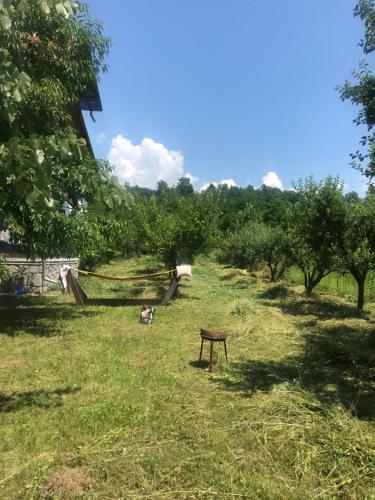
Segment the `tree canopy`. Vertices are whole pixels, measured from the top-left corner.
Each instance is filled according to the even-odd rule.
[[[358,150],[351,155],[353,160],[353,166],[360,169],[364,174],[372,180],[375,175],[375,137],[374,133],[375,119],[375,77],[369,64],[363,59],[357,69],[352,72],[354,83],[346,81],[343,86],[339,87],[340,95],[343,100],[350,100],[354,105],[359,106],[359,112],[354,122],[358,125],[364,125],[367,129],[367,134],[362,137],[360,143],[363,149]],[[364,38],[359,43],[366,57],[375,50],[375,0],[359,0],[354,10],[354,16],[359,18],[364,22],[365,30]]]
[[[1,0],[0,6],[0,223],[12,230],[15,240],[21,242],[26,251],[43,255],[79,253],[82,240],[78,235],[89,218],[84,209],[88,204],[101,202],[109,206],[126,200],[124,188],[111,189],[110,167],[105,163],[94,160],[88,149],[85,139],[78,136],[73,117],[81,96],[93,85],[101,72],[106,70],[105,60],[111,41],[102,35],[102,26],[90,18],[87,7],[76,1],[39,0],[31,2],[16,0]],[[70,208],[70,216],[66,217],[62,212],[67,203]]]

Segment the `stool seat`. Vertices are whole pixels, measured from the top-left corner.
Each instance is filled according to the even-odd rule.
[[[227,333],[218,331],[211,331],[201,328],[200,332],[201,342],[201,347],[200,352],[199,361],[201,361],[203,348],[203,343],[205,340],[210,341],[210,355],[209,366],[208,371],[211,372],[213,365],[213,342],[223,342],[224,346],[226,361],[228,364],[227,350],[226,345]]]
[[[205,339],[207,340],[218,341],[222,341],[226,340],[227,336],[228,335],[224,332],[218,332],[210,331],[203,329],[201,329],[200,336]]]

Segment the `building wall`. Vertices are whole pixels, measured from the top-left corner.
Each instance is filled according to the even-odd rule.
[[[79,266],[79,258],[70,259],[64,258],[45,259],[44,264],[41,259],[30,260],[25,257],[5,257],[5,265],[12,275],[11,279],[8,283],[0,284],[0,293],[15,293],[16,286],[22,279],[24,285],[26,294],[40,294],[47,291],[54,283],[44,279],[58,280],[60,268],[65,264],[71,266],[74,275],[77,275],[77,270]]]

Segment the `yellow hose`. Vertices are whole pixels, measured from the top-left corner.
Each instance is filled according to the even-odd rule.
[[[174,272],[176,270],[163,271],[161,272],[144,275],[131,276],[125,277],[118,277],[99,274],[78,269],[78,272],[83,275],[95,277],[101,279],[120,281],[134,281],[139,280],[152,279],[153,277],[160,276],[166,274],[170,274]]]

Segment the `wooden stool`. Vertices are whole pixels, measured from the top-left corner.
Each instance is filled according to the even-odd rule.
[[[204,340],[210,341],[210,358],[208,371],[212,373],[213,350],[213,342],[223,342],[224,344],[225,354],[227,365],[228,361],[226,344],[227,332],[217,332],[209,331],[202,328],[200,332],[201,340],[201,346],[199,360],[200,362],[202,357],[203,346]]]

